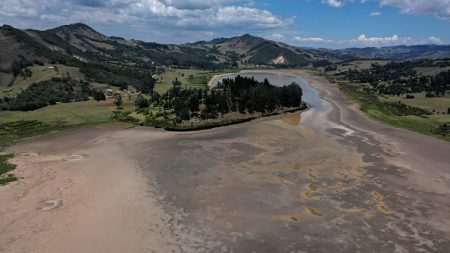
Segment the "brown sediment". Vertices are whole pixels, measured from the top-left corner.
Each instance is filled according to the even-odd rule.
[[[376,204],[378,209],[382,212],[385,213],[389,213],[390,211],[389,207],[384,203],[384,196],[383,196],[378,192],[374,191],[373,193],[372,191],[373,199],[374,200],[370,200],[366,202],[370,205]]]
[[[338,177],[342,179],[349,179],[349,174],[347,174],[342,172],[338,172],[336,173],[337,177]]]
[[[282,121],[287,124],[293,126],[297,126],[299,123],[301,118],[301,114],[299,113],[293,113],[286,115],[282,117],[281,118]]]
[[[305,207],[305,211],[308,215],[318,217],[322,217],[323,215],[315,209],[310,207]]]
[[[300,218],[296,216],[290,215],[283,215],[285,216],[280,216],[275,218],[275,219],[284,221],[295,222],[299,222],[300,220]]]
[[[317,179],[318,177],[316,175],[316,173],[315,175],[311,169],[308,169],[307,177],[311,179]]]
[[[316,198],[312,195],[317,191],[318,187],[316,185],[312,184],[308,184],[308,185],[304,187],[301,195],[305,198],[310,199]]]
[[[277,176],[273,176],[272,179],[274,181],[277,183],[282,184],[294,184],[288,180],[286,180],[282,178]]]
[[[379,210],[385,213],[389,213],[390,211],[390,209],[384,204],[379,204],[378,206]]]
[[[349,213],[359,213],[364,211],[360,208],[355,207],[351,208],[345,208],[338,206],[336,206],[336,209],[342,212]]]
[[[384,197],[379,193],[375,191],[371,193],[373,194],[371,195],[373,195],[376,202],[380,202],[383,201]]]

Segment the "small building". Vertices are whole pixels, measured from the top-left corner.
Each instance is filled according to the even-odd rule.
[[[114,91],[111,89],[106,89],[105,92],[106,96],[113,96],[114,95]]]

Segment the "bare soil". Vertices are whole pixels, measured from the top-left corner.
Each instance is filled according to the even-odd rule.
[[[81,130],[33,138],[9,149],[18,154],[14,161],[18,166],[17,175],[22,179],[0,189],[0,252],[450,252],[450,143],[371,121],[341,95],[336,87],[320,77],[306,71],[277,71],[277,75],[301,76],[311,86],[305,86],[305,92],[318,91],[322,100],[311,98],[310,111],[262,119],[239,125],[191,133],[176,133],[146,128],[107,127]]]

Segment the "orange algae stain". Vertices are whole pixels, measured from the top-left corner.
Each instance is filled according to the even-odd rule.
[[[308,215],[317,217],[321,217],[324,215],[322,214],[315,209],[310,207],[306,207],[305,210],[305,211]]]
[[[371,205],[372,204],[376,204],[378,209],[382,212],[385,213],[390,213],[390,209],[384,202],[384,197],[379,193],[375,191],[373,193],[372,191],[373,199],[374,200],[369,200],[367,203]]]
[[[299,123],[301,119],[301,114],[299,113],[294,113],[287,115],[281,118],[282,121],[287,124],[291,126],[295,126],[299,125]]]
[[[293,184],[293,183],[289,181],[277,176],[273,176],[272,179],[274,181],[279,184]]]
[[[282,215],[284,216],[275,217],[275,219],[284,221],[293,222],[300,222],[300,218],[296,216],[290,215]]]
[[[373,195],[376,202],[380,202],[383,201],[384,197],[379,193],[374,191],[373,193],[372,191],[372,195]]]
[[[339,178],[344,179],[348,179],[349,177],[349,175],[341,172],[337,172],[336,174]]]
[[[379,210],[385,213],[389,213],[390,211],[390,209],[383,203],[384,204],[379,204],[378,207]]]
[[[308,199],[312,199],[314,198],[313,194],[318,190],[318,187],[316,185],[312,184],[308,184],[308,185],[304,187],[302,193],[301,191],[301,196]]]

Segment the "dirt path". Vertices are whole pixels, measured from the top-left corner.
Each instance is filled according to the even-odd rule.
[[[345,100],[334,85],[306,71],[273,71],[262,75],[287,82],[302,82],[310,108],[307,112],[265,119],[234,126],[193,133],[173,133],[147,128],[126,129],[118,127],[80,130],[31,139],[11,148],[19,155],[14,160],[18,165],[17,173],[21,180],[0,189],[0,231],[0,252],[331,252],[450,252],[450,155],[449,143],[374,122],[362,115],[353,104]]]

